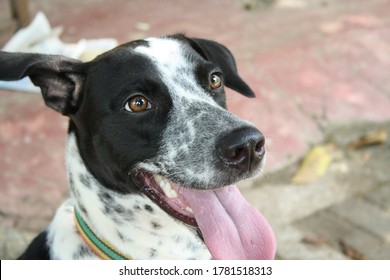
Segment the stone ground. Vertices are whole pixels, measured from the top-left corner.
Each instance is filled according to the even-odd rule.
[[[374,131],[383,130],[390,134],[390,123],[374,123],[360,122],[333,126],[327,130],[322,144],[331,145],[332,149],[330,153],[332,160],[324,176],[305,184],[294,184],[292,179],[300,164],[300,160],[284,168],[267,174],[262,178],[248,182],[243,188],[243,194],[269,218],[275,230],[278,242],[278,258],[283,259],[390,259],[390,179],[389,168],[390,142],[374,145],[369,145],[356,149],[351,148],[350,144],[360,137]]]
[[[61,38],[67,42],[75,42],[82,38],[114,37],[120,42],[157,35],[179,32],[184,32],[191,36],[214,39],[228,46],[235,55],[241,75],[257,93],[257,98],[249,100],[228,90],[229,107],[235,114],[256,124],[266,134],[268,154],[267,172],[263,178],[241,183],[243,194],[268,217],[275,230],[278,241],[277,258],[282,259],[390,259],[390,176],[387,170],[390,162],[390,141],[353,150],[348,145],[362,135],[381,128],[390,133],[390,1],[382,0],[298,0],[262,1],[248,9],[246,4],[257,1],[187,0],[147,1],[93,0],[77,1],[55,0],[30,0],[30,12],[44,11],[53,26],[62,25],[65,30]],[[0,90],[0,258],[13,258],[20,252],[35,233],[47,225],[55,210],[67,194],[63,155],[67,119],[45,107],[39,95]],[[294,184],[291,179],[296,172],[302,159],[312,146],[320,143],[332,144],[332,160],[324,176],[305,184]],[[8,1],[0,1],[0,46],[12,36],[13,26],[1,24],[9,21]]]

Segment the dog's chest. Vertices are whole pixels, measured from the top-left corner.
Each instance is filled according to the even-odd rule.
[[[74,207],[78,209],[96,235],[107,241],[126,255],[134,259],[211,259],[210,255],[206,247],[193,229],[177,221],[168,215],[144,195],[120,195],[103,187],[87,170],[80,157],[74,136],[70,135],[68,140],[67,153],[67,164],[71,192],[74,196],[67,201],[59,208],[53,221],[48,230],[48,235],[51,257],[58,259],[89,259],[97,257],[86,244],[81,237],[75,226]]]
[[[202,242],[190,232],[179,226],[169,228],[164,226],[164,221],[159,223],[150,222],[150,227],[136,223],[127,225],[108,227],[108,231],[111,231],[111,235],[107,239],[128,256],[135,259],[211,259],[208,251]],[[74,199],[70,198],[58,209],[55,217],[48,229],[48,238],[51,257],[55,259],[99,259],[86,244],[77,230],[75,225],[74,212]],[[127,229],[131,228],[126,235],[125,234]]]

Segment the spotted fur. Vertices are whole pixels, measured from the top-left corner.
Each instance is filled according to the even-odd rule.
[[[97,257],[85,248],[83,241],[77,232],[74,224],[73,207],[83,205],[87,214],[83,213],[96,235],[102,236],[117,248],[121,248],[124,254],[128,255],[135,259],[210,259],[210,255],[202,241],[192,229],[183,225],[156,206],[152,206],[153,202],[143,195],[119,195],[109,190],[100,184],[90,173],[80,159],[80,155],[76,143],[75,136],[71,133],[68,138],[66,163],[68,167],[68,176],[74,178],[74,187],[81,195],[76,199],[71,199],[64,203],[59,209],[48,231],[48,239],[51,249],[50,254],[55,259],[93,259]],[[86,186],[80,179],[86,176],[90,178],[90,187]]]
[[[120,249],[122,253],[136,259],[210,259],[211,256],[197,230],[172,217],[146,196],[132,180],[129,174],[134,170],[142,170],[161,175],[176,183],[190,188],[209,189],[231,184],[256,173],[262,168],[263,162],[251,170],[241,171],[233,170],[218,157],[216,150],[217,142],[231,132],[244,128],[255,129],[251,124],[238,118],[227,111],[223,86],[217,90],[211,90],[209,86],[210,73],[219,73],[225,85],[247,96],[253,96],[253,92],[238,76],[232,55],[226,48],[215,42],[199,39],[187,38],[183,34],[137,41],[120,46],[86,63],[58,56],[0,53],[0,80],[16,80],[28,75],[36,86],[40,86],[47,105],[60,113],[70,117],[70,122],[66,152],[66,163],[71,196],[57,211],[49,227],[35,239],[21,258],[82,259],[96,259],[97,257],[85,244],[77,231],[74,220],[74,207],[78,209],[80,214],[95,234]],[[137,115],[127,111],[126,102],[135,95],[145,96],[152,102],[151,110]]]
[[[140,168],[159,174],[183,185],[198,188],[213,188],[226,185],[232,182],[238,181],[242,178],[236,174],[226,171],[226,167],[221,165],[215,154],[215,147],[219,138],[239,128],[253,126],[248,122],[241,120],[220,106],[213,98],[212,94],[204,88],[194,75],[199,62],[200,56],[192,50],[189,45],[174,39],[149,39],[149,46],[139,46],[135,50],[152,60],[169,91],[173,103],[167,127],[162,137],[162,144],[159,153],[152,159],[139,163]],[[263,167],[261,166],[251,174],[245,174],[245,178],[254,174]],[[221,69],[213,68],[217,71]]]

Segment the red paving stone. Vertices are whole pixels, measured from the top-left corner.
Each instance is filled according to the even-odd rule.
[[[66,127],[67,122],[66,118],[45,107],[39,95],[35,94],[16,93],[7,91],[0,91],[0,145],[1,149],[0,172],[0,213],[8,213],[1,222],[10,225],[17,225],[21,223],[26,229],[37,230],[43,226],[42,219],[49,219],[52,214],[52,209],[57,207],[66,192],[66,181],[64,165],[64,151]],[[19,217],[16,221],[14,216]]]
[[[120,43],[139,38],[181,32],[194,36],[213,39],[227,45],[235,54],[241,76],[250,84],[257,94],[257,99],[248,99],[228,90],[229,108],[237,115],[252,122],[262,130],[267,137],[268,157],[268,171],[283,166],[290,160],[303,155],[312,144],[322,139],[319,121],[323,124],[361,120],[385,121],[390,119],[390,6],[388,1],[382,0],[365,1],[361,0],[330,1],[327,7],[315,5],[302,9],[273,9],[246,11],[238,1],[194,1],[186,0],[150,1],[90,0],[81,2],[61,0],[30,0],[30,10],[33,15],[40,10],[44,11],[53,26],[63,25],[64,29],[62,39],[67,42],[75,42],[82,38],[115,37]],[[39,95],[2,91],[0,95],[0,186],[0,223],[34,229],[42,227],[67,192],[63,156],[67,119],[44,107]],[[150,30],[140,30],[136,25],[141,22],[150,24]],[[2,8],[0,19],[7,16]],[[0,44],[8,39],[0,36]]]

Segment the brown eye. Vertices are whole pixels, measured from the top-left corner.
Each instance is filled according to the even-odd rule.
[[[222,84],[222,80],[220,76],[217,74],[212,74],[210,77],[209,84],[211,88],[212,89],[216,89],[220,88]]]
[[[151,109],[151,104],[145,97],[141,96],[136,96],[131,98],[126,102],[125,109],[126,110],[130,112],[134,112],[136,113]]]

